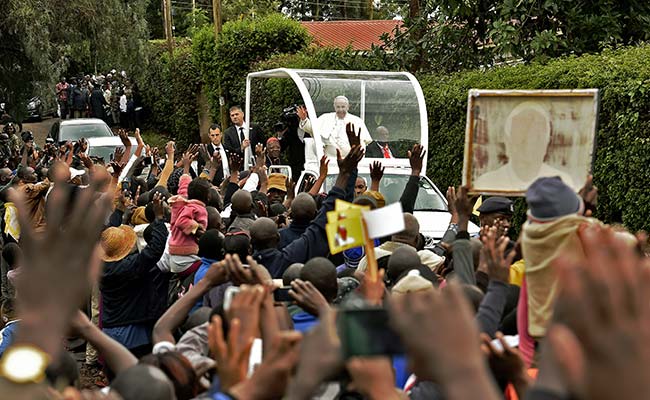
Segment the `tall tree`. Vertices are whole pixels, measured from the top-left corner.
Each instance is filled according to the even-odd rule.
[[[396,68],[404,68],[414,71],[455,71],[470,68],[487,67],[503,61],[516,60],[528,61],[545,59],[573,53],[578,54],[600,51],[603,47],[629,45],[650,39],[650,3],[646,0],[599,0],[585,1],[563,0],[411,0],[420,10],[404,19],[404,25],[391,37],[385,35],[382,51],[391,50]]]

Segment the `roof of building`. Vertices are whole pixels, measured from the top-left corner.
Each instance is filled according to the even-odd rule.
[[[345,21],[303,21],[301,23],[313,37],[316,45],[324,47],[329,47],[346,48],[349,44],[352,49],[362,51],[371,49],[372,45],[381,45],[380,35],[387,33],[392,36],[394,28],[398,25],[401,26],[402,21],[398,20],[349,20]]]

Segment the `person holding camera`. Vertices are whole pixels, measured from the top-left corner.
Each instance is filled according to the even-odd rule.
[[[299,127],[300,119],[299,114],[299,110],[304,109],[304,106],[299,106],[295,104],[284,109],[280,121],[273,127],[279,141],[279,150],[286,153],[285,158],[292,171],[292,177],[294,181],[297,181],[304,167],[305,161],[305,137],[311,136]],[[267,143],[267,158],[272,158],[274,153],[274,148],[269,147],[269,143]],[[267,159],[267,166],[272,165],[278,165],[271,162],[271,165]],[[278,153],[277,160],[281,159]]]
[[[29,131],[23,131],[21,136],[23,143],[20,150],[20,154],[22,155],[26,153],[27,161],[27,165],[34,165],[34,163],[38,161],[41,151],[41,149],[35,144],[33,132]]]

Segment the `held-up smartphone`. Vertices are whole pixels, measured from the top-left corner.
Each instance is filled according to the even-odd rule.
[[[294,298],[289,294],[290,286],[285,286],[287,287],[281,287],[276,289],[273,293],[274,297],[274,301],[279,302],[293,302]]]
[[[274,173],[279,173],[283,174],[289,178],[291,181],[292,177],[292,172],[290,167],[285,165],[271,165],[268,172],[269,174]]]
[[[151,166],[153,163],[153,157],[149,156],[151,157],[145,157],[143,160],[143,165],[146,166]]]
[[[404,350],[399,335],[393,331],[389,325],[389,318],[387,310],[382,308],[370,308],[366,309],[358,309],[344,310],[340,311],[337,320],[337,329],[341,341],[343,354],[345,359],[352,357],[359,356],[391,355],[404,354]]]
[[[231,286],[226,289],[224,296],[224,301],[223,305],[225,311],[229,309],[233,299],[240,291],[240,287],[238,286]]]

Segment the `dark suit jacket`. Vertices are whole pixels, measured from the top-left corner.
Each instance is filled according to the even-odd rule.
[[[365,158],[384,158],[383,151],[379,146],[377,141],[374,141],[367,145],[366,149]],[[393,158],[399,157],[395,148],[395,147],[388,143],[389,150],[390,150]]]
[[[223,168],[217,169],[217,171],[211,183],[216,186],[220,186],[224,178],[224,173]],[[216,148],[212,143],[208,143],[208,154],[211,155],[215,152]],[[202,171],[206,163],[199,157],[198,164],[199,169],[199,173]],[[222,142],[222,146],[226,153],[227,157],[229,153],[224,144]]]
[[[226,150],[231,153],[235,153],[242,157],[245,156],[241,149],[240,133],[233,124],[225,130],[224,135],[223,144]],[[254,154],[254,150],[255,146],[259,143],[263,143],[264,136],[260,128],[256,126],[251,126],[249,130],[249,136],[251,148],[251,154]]]

